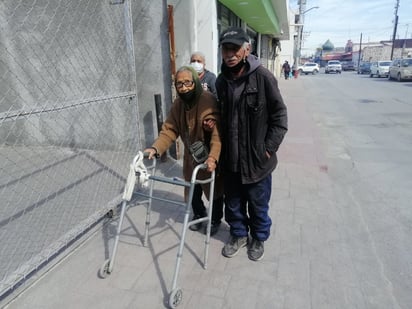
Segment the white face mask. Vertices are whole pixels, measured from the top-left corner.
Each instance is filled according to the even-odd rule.
[[[200,74],[201,73],[203,72],[203,68],[204,68],[203,64],[198,62],[191,62],[190,64],[196,72]]]

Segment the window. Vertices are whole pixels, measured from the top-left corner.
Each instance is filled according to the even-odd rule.
[[[401,65],[404,66],[412,66],[412,58],[408,58],[410,59],[403,59]]]
[[[391,62],[387,61],[381,61],[383,62],[379,62],[379,66],[390,66]]]

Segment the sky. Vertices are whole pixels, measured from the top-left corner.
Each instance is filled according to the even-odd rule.
[[[362,42],[378,42],[382,40],[391,40],[392,38],[394,27],[396,0],[306,0],[306,12],[304,16],[302,51],[302,55],[309,55],[313,54],[317,47],[321,46],[329,39],[335,47],[344,47],[349,39],[355,43],[359,43],[362,32]],[[412,0],[399,0],[398,14],[398,25],[396,38],[402,39],[407,38],[412,38]],[[289,0],[290,7],[298,13],[298,0]],[[320,7],[317,9],[310,9],[316,6]]]

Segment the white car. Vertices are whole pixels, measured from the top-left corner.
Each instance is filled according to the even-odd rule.
[[[318,63],[308,62],[303,65],[304,66],[299,67],[299,74],[303,74],[307,75],[309,74],[313,74],[313,75],[318,73],[320,69]]]
[[[370,71],[370,77],[372,77],[376,75],[378,77],[388,77],[389,73],[389,68],[391,64],[391,62],[390,60],[387,60],[383,61],[377,61],[371,62]]]
[[[329,60],[325,68],[325,73],[328,74],[332,72],[338,73],[341,74],[342,70],[342,66],[340,61],[336,60]]]

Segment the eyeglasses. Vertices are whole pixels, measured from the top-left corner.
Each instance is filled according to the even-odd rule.
[[[187,87],[191,87],[194,83],[193,79],[192,81],[188,81],[188,80],[186,81],[182,81],[184,82],[179,81],[175,83],[176,88],[182,88],[183,86]]]

